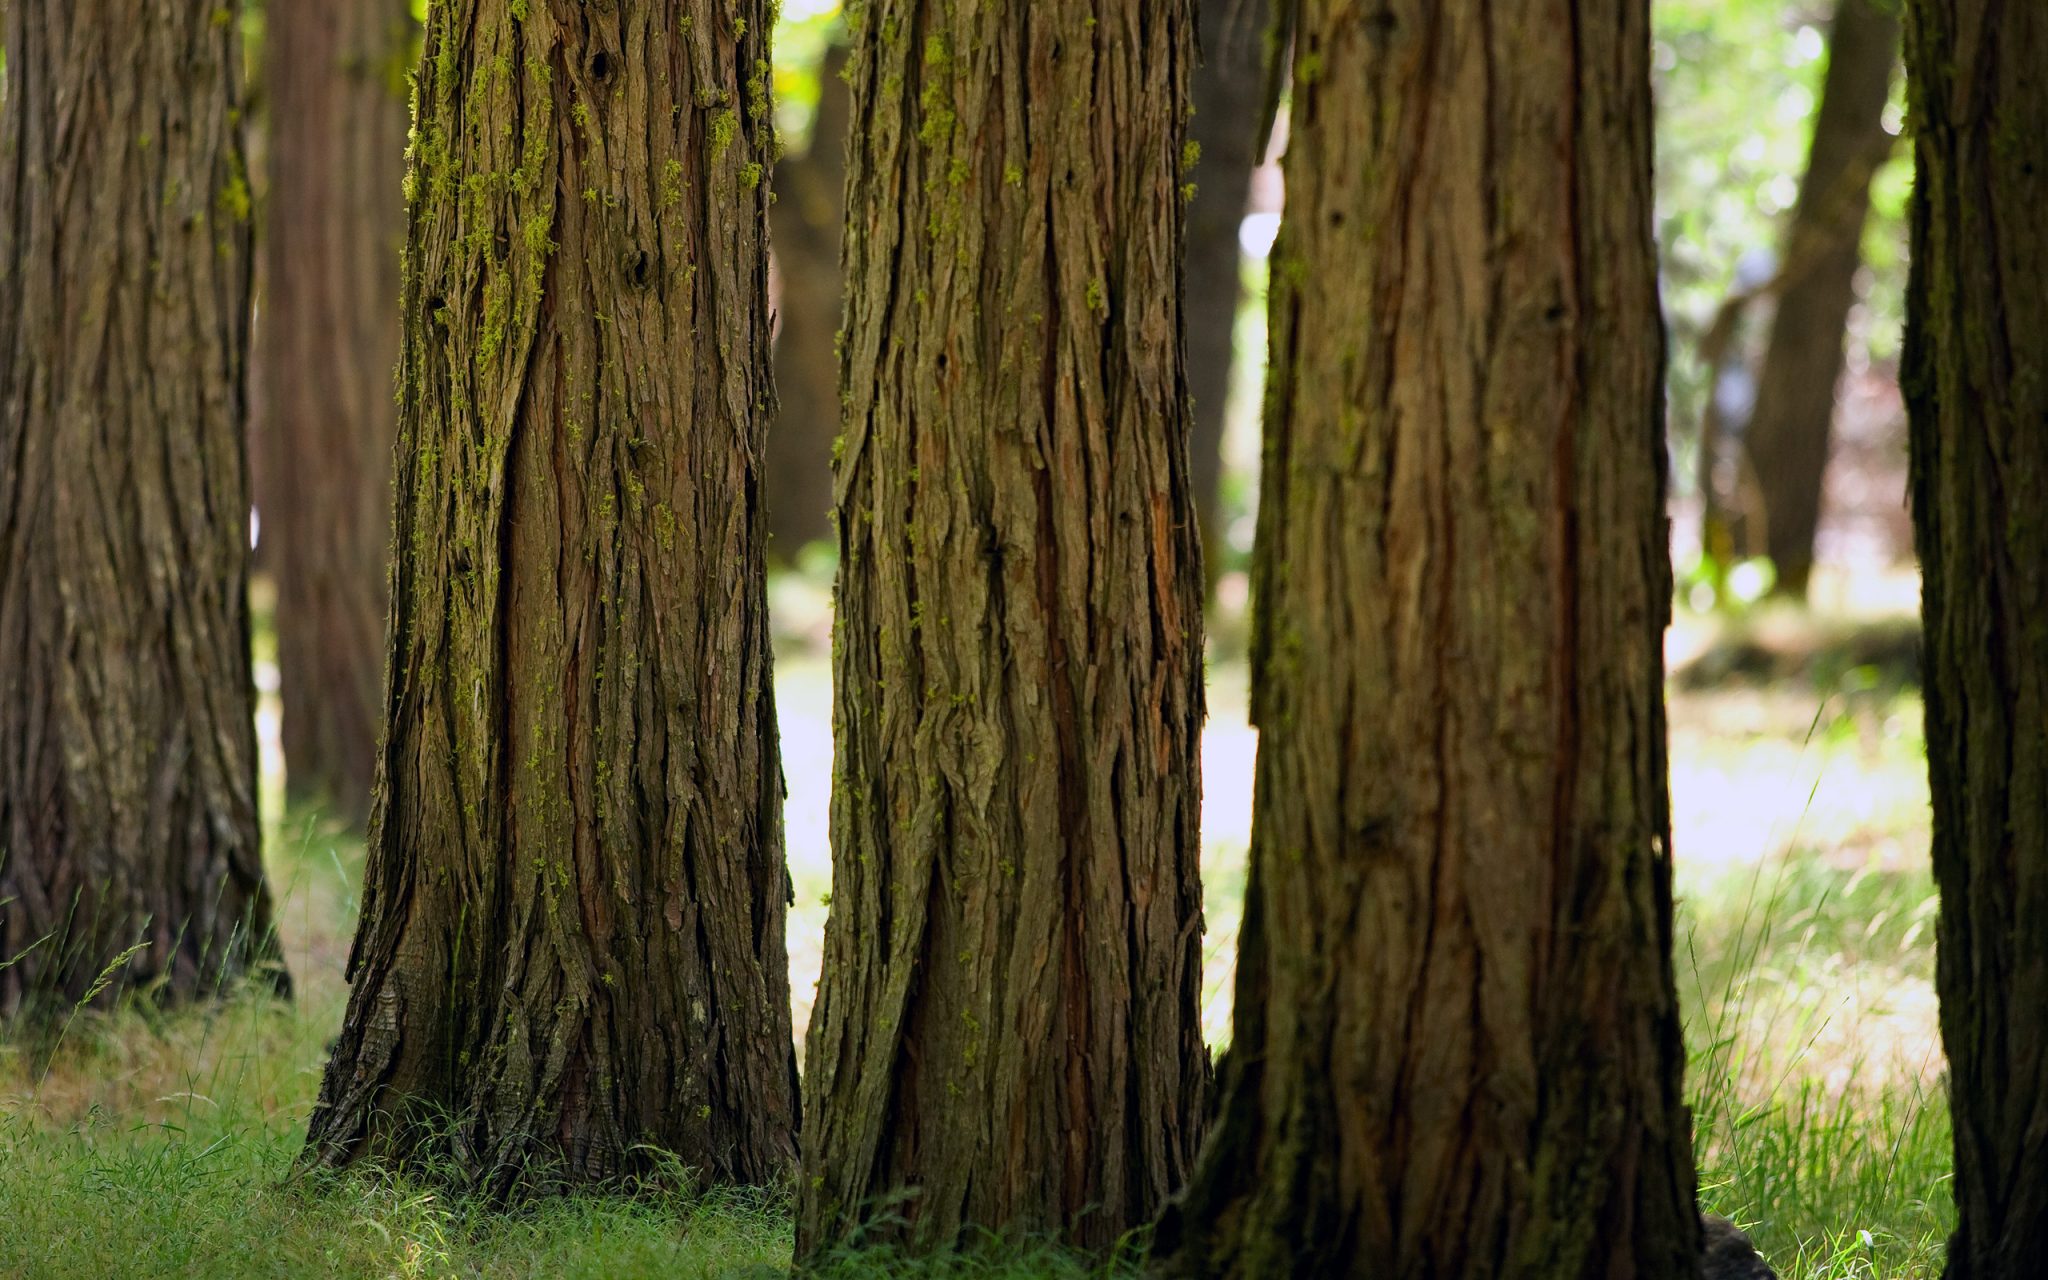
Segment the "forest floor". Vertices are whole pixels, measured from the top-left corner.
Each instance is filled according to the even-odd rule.
[[[1685,1007],[1704,1205],[1744,1223],[1786,1280],[1936,1277],[1950,1220],[1948,1135],[1932,979],[1934,894],[1926,863],[1927,807],[1919,701],[1910,681],[1910,629],[1895,613],[1815,622],[1804,615],[1761,614],[1738,626],[1683,619],[1672,635],[1671,749],[1678,904],[1677,970]],[[206,1012],[161,1016],[132,1011],[76,1016],[50,1055],[0,1047],[0,1275],[26,1277],[686,1277],[779,1273],[791,1235],[781,1203],[667,1191],[631,1200],[573,1197],[506,1214],[474,1209],[428,1185],[383,1177],[312,1178],[293,1171],[307,1113],[346,992],[340,977],[356,910],[361,842],[311,813],[291,812],[274,827],[269,857],[299,998],[289,1006],[251,995]],[[789,931],[799,1033],[807,1020],[830,874],[825,825],[830,761],[829,669],[813,647],[792,644],[779,661],[778,688],[789,790],[788,835],[798,900]],[[1228,1036],[1229,986],[1249,829],[1253,746],[1241,663],[1212,669],[1206,757],[1207,1025],[1212,1040]],[[849,1276],[1088,1276],[1117,1269],[1015,1248],[911,1268],[888,1256],[848,1255],[831,1272]]]

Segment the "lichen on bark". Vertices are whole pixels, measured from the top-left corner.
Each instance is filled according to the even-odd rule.
[[[977,1231],[1053,1234],[1095,1248],[1144,1223],[1184,1175],[1203,1117],[1207,1060],[1199,1036],[1198,734],[1202,715],[1200,557],[1186,452],[1187,391],[1180,330],[1181,170],[1193,12],[1186,0],[1067,0],[961,6],[930,0],[878,0],[859,9],[853,29],[854,141],[849,155],[844,429],[836,481],[840,550],[835,647],[834,879],[822,982],[807,1042],[807,1133],[797,1229],[800,1258],[855,1233],[942,1249]]]
[[[309,1150],[323,1162],[427,1155],[495,1194],[551,1180],[593,1184],[648,1170],[662,1150],[710,1180],[772,1183],[793,1163],[797,1101],[783,927],[788,897],[764,578],[760,445],[774,406],[768,362],[764,182],[746,180],[773,159],[772,122],[746,92],[768,59],[768,5],[756,2],[448,0],[429,11],[410,168],[389,687],[351,1002],[310,1126]]]

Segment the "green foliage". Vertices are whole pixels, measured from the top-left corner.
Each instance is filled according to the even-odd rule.
[[[1786,1280],[1934,1280],[1953,1221],[1950,1133],[1935,1031],[1934,926],[1938,898],[1923,856],[1927,817],[1919,700],[1856,666],[1824,679],[1812,687],[1794,684],[1682,697],[1674,706],[1677,797],[1717,790],[1769,808],[1762,776],[1784,779],[1807,796],[1772,825],[1773,850],[1678,847],[1678,940],[1676,966],[1690,1052],[1687,1082],[1694,1119],[1702,1206],[1737,1220]]]
[[[1688,997],[1691,1089],[1703,1205],[1742,1223],[1783,1276],[1819,1280],[1939,1276],[1943,1245],[1953,1225],[1948,1112],[1938,1083],[1872,1059],[1880,1036],[1845,1035],[1837,1020],[1876,1026],[1890,1011],[1852,1006],[1844,989],[1892,982],[1904,993],[1931,993],[1934,892],[1927,870],[1836,869],[1809,857],[1729,876],[1691,903],[1678,968]]]
[[[820,98],[820,78],[829,46],[844,38],[840,0],[785,0],[779,8],[773,41],[772,95],[778,133],[792,153],[801,153],[810,145],[812,125]]]

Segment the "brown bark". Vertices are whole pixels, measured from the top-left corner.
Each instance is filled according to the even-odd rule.
[[[283,743],[291,791],[300,799],[328,802],[355,823],[368,815],[381,687],[395,413],[393,386],[399,339],[399,257],[404,237],[403,160],[409,121],[405,92],[414,27],[409,0],[338,0],[332,3],[278,3],[268,8],[265,35],[270,138],[270,183],[261,242],[264,289],[255,373],[260,385],[258,496],[266,563],[277,579]]]
[[[1221,492],[1226,411],[1234,360],[1234,329],[1242,292],[1240,229],[1249,198],[1253,173],[1263,157],[1268,136],[1263,115],[1268,31],[1271,24],[1269,0],[1204,0],[1199,4],[1201,64],[1192,76],[1195,111],[1189,130],[1200,156],[1192,176],[1198,185],[1187,216],[1185,269],[1188,376],[1193,399],[1190,464],[1204,547],[1212,573],[1222,560]]]
[[[2039,1275],[2048,1246],[2048,847],[2048,382],[2041,371],[2048,335],[2048,165],[2042,149],[2048,134],[2048,8],[1990,0],[1917,0],[1908,7],[1906,46],[1917,171],[1903,384],[1910,419],[1912,504],[1923,576],[1926,731],[1933,813],[1932,862],[1940,895],[1937,975],[1954,1131],[1957,1225],[1946,1255],[1948,1280],[2012,1280]]]
[[[410,170],[393,599],[384,731],[351,999],[310,1126],[309,1149],[325,1163],[425,1153],[498,1195],[542,1179],[589,1184],[645,1168],[658,1147],[711,1179],[770,1183],[793,1161],[797,1099],[783,930],[788,895],[765,598],[759,452],[774,405],[769,370],[765,240],[769,5],[698,0],[448,0],[430,9]]]
[[[1202,715],[1200,565],[1186,457],[1186,392],[1179,319],[1182,152],[1192,14],[1185,0],[1037,0],[958,7],[933,0],[876,0],[856,20],[848,230],[847,430],[837,475],[840,554],[835,672],[834,882],[822,980],[807,1042],[809,1095],[797,1249],[804,1258],[884,1212],[900,1219],[868,1236],[942,1249],[972,1230],[1049,1233],[1095,1248],[1148,1219],[1183,1176],[1202,1118],[1207,1061],[1199,1038],[1198,734]]]
[[[1787,233],[1784,258],[1797,267],[1781,289],[1745,445],[1761,490],[1765,521],[1763,548],[1775,564],[1778,591],[1803,598],[1811,572],[1836,397],[1873,173],[1892,148],[1882,119],[1898,54],[1899,26],[1895,10],[1876,0],[1839,0],[1829,38],[1829,58],[1806,171]]]
[[[771,211],[771,234],[781,283],[774,362],[780,410],[769,434],[766,467],[771,552],[787,560],[808,544],[831,537],[831,457],[840,422],[837,340],[843,295],[838,249],[844,218],[845,147],[852,94],[842,74],[847,59],[844,45],[833,45],[819,69],[819,105],[807,151],[777,168],[777,200]]]
[[[269,966],[282,987],[260,857],[247,605],[248,511],[244,433],[249,263],[248,192],[238,126],[239,39],[213,3],[195,0],[17,0],[4,8],[7,78],[0,110],[0,563],[0,1016],[73,1005],[131,945],[146,944],[108,975],[110,992],[142,987],[166,1002],[213,994],[252,962]]]
[[[1190,1188],[1161,1221],[1155,1263],[1165,1274],[1210,1277],[1678,1277],[1698,1274],[1698,1231],[1674,982],[1660,642],[1671,590],[1664,536],[1660,331],[1651,217],[1648,0],[1590,7],[1551,0],[1407,0],[1387,5],[1303,4],[1295,34],[1286,218],[1274,256],[1266,455],[1254,586],[1253,717],[1261,733],[1250,875],[1219,1115]]]

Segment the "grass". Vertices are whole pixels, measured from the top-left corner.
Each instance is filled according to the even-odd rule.
[[[1862,688],[1852,671],[1812,684],[1674,691],[1672,704],[1681,995],[1686,1013],[1703,1204],[1744,1224],[1787,1280],[1936,1277],[1950,1223],[1948,1134],[1931,984],[1933,891],[1924,862],[1926,812],[1917,705],[1909,691]],[[305,814],[273,832],[269,853],[297,1002],[238,992],[213,1009],[165,1016],[134,1008],[77,1017],[55,1048],[0,1047],[0,1275],[26,1277],[707,1277],[781,1274],[791,1243],[786,1207],[772,1198],[689,1194],[674,1177],[630,1199],[571,1195],[497,1213],[446,1198],[431,1177],[306,1175],[294,1165],[322,1062],[346,994],[339,976],[354,918],[360,845]],[[1208,1026],[1224,1031],[1249,799],[1231,789],[1249,771],[1240,672],[1224,669],[1215,681],[1210,770]],[[993,1244],[958,1257],[916,1263],[883,1251],[851,1251],[830,1260],[829,1276],[1092,1277],[1129,1274],[1128,1263],[1088,1263],[1046,1247]],[[800,900],[790,931],[799,1004],[807,1007],[822,909],[801,900],[827,884],[819,768],[791,764],[791,849]],[[794,760],[829,751],[821,670],[796,660],[780,673]]]

